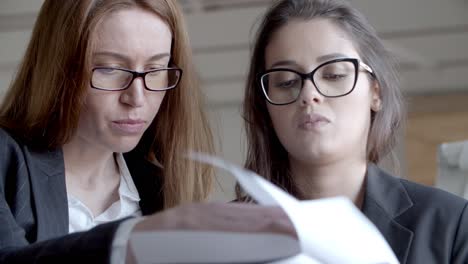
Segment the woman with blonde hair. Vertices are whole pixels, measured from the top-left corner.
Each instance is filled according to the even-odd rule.
[[[248,232],[293,232],[289,226],[284,224],[285,216],[279,209],[228,204],[192,204],[206,199],[210,191],[213,171],[209,168],[181,157],[189,150],[213,153],[211,134],[203,108],[202,99],[192,64],[188,39],[181,11],[176,2],[171,0],[66,0],[60,1],[46,0],[41,9],[27,51],[0,109],[0,263],[72,262],[111,263],[122,262],[127,257],[128,238],[132,232],[173,229],[232,230]]]
[[[378,167],[377,163],[392,150],[398,128],[403,119],[402,100],[394,58],[386,49],[375,31],[363,16],[345,0],[283,0],[277,2],[267,11],[259,28],[251,59],[250,69],[245,92],[244,110],[249,148],[246,161],[246,167],[265,177],[300,199],[316,199],[337,196],[347,196],[374,223],[386,239],[401,263],[468,263],[468,201],[440,190],[419,185],[391,175]],[[238,189],[239,198],[245,197],[243,193]],[[344,226],[347,219],[342,219]]]

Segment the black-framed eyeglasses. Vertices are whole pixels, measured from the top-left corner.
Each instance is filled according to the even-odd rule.
[[[163,91],[175,88],[178,84],[182,76],[183,70],[175,67],[162,68],[143,72],[139,72],[126,69],[109,67],[96,67],[92,69],[91,87],[96,89],[110,91],[118,91],[127,89],[136,78],[141,77],[144,81],[144,88],[151,91]]]
[[[339,97],[347,95],[353,91],[357,82],[359,73],[361,67],[373,76],[375,75],[370,67],[356,58],[339,58],[321,64],[309,73],[302,73],[292,69],[284,68],[277,68],[266,71],[258,76],[258,80],[261,86],[264,95],[268,102],[275,105],[285,105],[295,102],[300,96],[305,81],[308,79],[313,83],[319,93],[325,97]]]

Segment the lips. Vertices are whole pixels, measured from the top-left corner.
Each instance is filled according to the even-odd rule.
[[[146,121],[139,119],[121,119],[123,120],[118,120],[112,121],[112,128],[117,132],[121,134],[128,135],[138,134],[142,133],[145,127]]]
[[[119,120],[113,121],[114,123],[123,124],[132,124],[130,125],[139,124],[146,123],[146,122],[140,119],[122,119],[124,120]]]
[[[312,114],[306,114],[300,117],[298,127],[301,129],[308,130],[312,130],[320,128],[330,123],[329,119],[319,114],[314,113]]]

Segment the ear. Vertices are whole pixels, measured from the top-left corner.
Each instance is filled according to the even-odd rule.
[[[380,111],[382,107],[381,92],[380,86],[376,80],[372,80],[371,95],[371,110],[375,112],[376,112]]]

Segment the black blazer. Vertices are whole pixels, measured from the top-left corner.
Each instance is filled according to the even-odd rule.
[[[468,211],[467,207],[468,201],[444,191],[424,186],[391,176],[371,163],[368,169],[366,180],[366,188],[363,208],[363,212],[378,228],[392,248],[401,263],[442,264],[464,264],[468,263]]]
[[[61,149],[50,151],[41,151],[33,149],[22,143],[0,128],[0,263],[108,263],[110,259],[110,252],[112,240],[120,221],[113,222],[97,226],[89,231],[75,233],[68,235],[68,210],[63,155]],[[161,177],[154,177],[162,174],[160,170],[135,152],[124,155],[130,171],[141,199],[140,206],[143,214],[147,215],[161,210],[163,206],[162,202]]]

